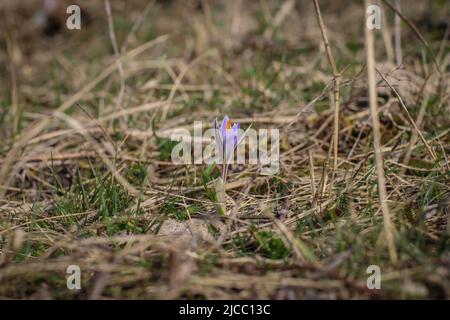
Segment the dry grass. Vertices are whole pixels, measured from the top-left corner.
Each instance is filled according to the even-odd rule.
[[[449,56],[447,19],[450,6],[444,1],[432,1],[411,7],[384,1],[386,27],[401,31],[401,41],[379,30],[364,35],[364,8],[361,2],[311,1],[189,1],[93,1],[82,5],[90,18],[80,31],[56,30],[51,38],[29,23],[36,10],[28,1],[6,2],[0,6],[3,25],[0,32],[0,137],[0,298],[163,298],[236,299],[450,298],[450,175]],[[228,172],[226,217],[215,214],[213,180],[221,171],[204,165],[176,166],[170,162],[170,133],[175,127],[193,129],[193,121],[209,122],[226,113],[245,127],[280,129],[280,170],[275,176],[260,176],[258,165],[233,165]],[[82,269],[82,291],[66,290],[66,268],[73,263]],[[366,289],[367,266],[375,264],[382,268],[382,290]],[[402,66],[392,65],[394,46],[397,61],[401,58]],[[401,16],[395,20],[393,10],[400,10]]]

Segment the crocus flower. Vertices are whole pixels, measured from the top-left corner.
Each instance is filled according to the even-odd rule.
[[[220,127],[217,118],[214,120],[213,125],[215,139],[220,161],[221,159],[223,164],[222,171],[222,177],[225,182],[226,178],[227,169],[228,165],[233,158],[235,150],[240,141],[240,127],[239,123],[232,123],[231,118],[230,120],[227,115],[223,118]]]
[[[222,121],[221,125],[218,124],[217,117],[214,121],[213,126],[215,137],[215,139],[220,158],[223,159],[223,163],[228,163],[232,158],[234,154],[234,151],[237,146],[239,139],[239,123],[232,123],[232,120],[225,116]]]

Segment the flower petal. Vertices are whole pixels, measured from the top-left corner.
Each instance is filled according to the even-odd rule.
[[[226,132],[224,148],[225,158],[226,163],[229,163],[233,158],[235,149],[236,149],[239,134],[239,130],[235,130],[235,126],[233,129]]]
[[[224,141],[225,141],[225,140],[224,136],[225,137],[227,122],[228,124],[229,119],[227,115],[226,114],[222,121],[220,128],[221,133]]]
[[[226,128],[226,124],[227,124],[229,119],[227,115],[225,115],[225,117],[223,119],[220,127],[221,129]]]
[[[213,123],[213,132],[215,140],[216,147],[217,157],[219,161],[217,162],[219,163],[223,162],[223,152],[224,148],[223,143],[223,139],[219,127],[218,123],[217,118],[216,118]]]

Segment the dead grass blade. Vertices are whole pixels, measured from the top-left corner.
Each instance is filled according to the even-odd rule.
[[[381,148],[381,140],[380,125],[378,115],[377,99],[376,76],[376,68],[374,48],[374,38],[373,31],[366,27],[365,30],[366,52],[367,69],[368,75],[369,94],[370,110],[373,128],[373,140],[375,155],[378,184],[378,189],[381,209],[383,214],[384,226],[390,257],[393,263],[397,263],[398,259],[395,242],[394,233],[394,227],[392,223],[392,219],[387,201],[383,164],[383,158]],[[370,0],[366,0],[366,7],[370,5]],[[366,19],[368,17],[366,11]]]

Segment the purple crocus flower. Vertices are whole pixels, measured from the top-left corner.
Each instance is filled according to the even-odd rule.
[[[226,115],[223,119],[221,125],[219,126],[217,118],[214,121],[213,126],[215,138],[216,143],[220,158],[222,159],[224,164],[228,164],[233,157],[234,153],[239,141],[239,131],[240,125],[237,123],[232,124],[232,120]]]

